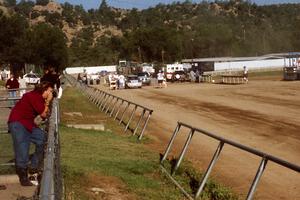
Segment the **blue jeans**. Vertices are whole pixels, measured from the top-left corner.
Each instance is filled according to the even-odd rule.
[[[8,124],[10,132],[12,135],[14,149],[15,157],[15,161],[16,167],[21,168],[28,168],[30,143],[36,144],[35,145],[35,151],[31,159],[31,168],[38,168],[41,161],[42,161],[43,157],[45,138],[44,131],[43,131],[39,128],[33,128],[32,132],[30,133],[21,123],[17,122],[12,122]]]
[[[15,90],[11,90],[11,92],[10,90],[8,94],[9,96],[9,97],[13,98],[17,97],[17,94]],[[16,100],[10,100],[9,102],[9,106],[14,106],[16,104]]]

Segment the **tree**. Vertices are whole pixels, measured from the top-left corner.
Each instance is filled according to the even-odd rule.
[[[22,44],[23,44],[22,40],[24,37],[28,24],[24,17],[21,16],[16,14],[9,17],[0,14],[0,61],[9,64],[11,64],[16,70],[21,69],[24,64],[25,60],[24,56],[20,53],[15,53],[23,49]]]
[[[36,0],[36,5],[40,5],[44,6],[48,4],[49,2],[49,0]]]
[[[65,37],[64,33],[60,29],[56,27],[52,27],[48,25],[43,23],[44,24],[39,24],[33,27],[31,31],[28,32],[27,36],[27,40],[31,42],[30,45],[31,53],[28,59],[28,62],[33,63],[39,65],[51,65],[55,66],[58,70],[62,70],[67,65],[68,59],[68,55]]]
[[[7,7],[12,7],[16,6],[16,0],[5,0],[5,5],[9,6]]]
[[[29,16],[30,12],[31,12],[33,7],[36,4],[32,1],[21,0],[20,3],[19,2],[15,8],[15,11],[26,17]]]
[[[99,9],[100,13],[101,11],[105,11],[109,8],[107,3],[106,0],[102,0],[101,4],[100,5]]]

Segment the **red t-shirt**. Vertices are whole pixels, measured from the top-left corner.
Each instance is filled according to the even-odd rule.
[[[32,92],[25,93],[23,96],[17,103],[13,108],[10,114],[8,122],[20,122],[27,130],[31,132],[34,127],[38,127],[34,124],[34,119],[35,117],[43,112],[45,108],[45,101],[42,96],[43,95],[35,91],[30,91]]]
[[[12,80],[10,79],[8,79],[6,83],[6,87],[9,89],[15,89],[19,88],[19,83],[17,79],[13,78]]]

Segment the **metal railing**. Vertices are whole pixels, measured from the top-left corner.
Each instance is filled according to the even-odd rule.
[[[149,121],[154,110],[152,110],[143,106],[132,102],[95,88],[87,86],[86,84],[79,83],[75,78],[67,74],[66,77],[70,83],[80,89],[82,93],[86,95],[90,101],[97,105],[100,110],[108,115],[114,119],[119,121],[119,124],[123,124],[125,126],[124,133],[128,130],[132,131],[132,135],[138,135],[138,139],[141,140],[144,134]],[[136,120],[135,125],[134,122],[135,118]]]
[[[261,161],[254,179],[250,188],[247,195],[246,199],[249,200],[253,199],[254,194],[261,177],[267,165],[268,161],[270,161],[294,171],[300,172],[300,166],[298,166],[276,157],[257,150],[253,148],[245,146],[241,144],[221,137],[204,130],[197,128],[191,126],[181,122],[178,122],[177,126],[175,130],[160,162],[160,166],[163,172],[167,174],[168,178],[170,178],[173,182],[186,196],[189,200],[197,199],[200,195],[204,189],[206,183],[210,174],[220,155],[225,144],[238,148],[240,150],[248,152],[259,157],[261,157]],[[220,142],[213,156],[209,165],[201,179],[199,186],[194,196],[190,194],[178,183],[173,176],[180,165],[195,133],[203,134]],[[169,173],[164,165],[164,161],[165,161],[170,151],[176,137],[180,131],[181,127],[185,127],[185,128],[189,129],[189,133],[185,143],[177,161],[175,165]]]
[[[59,131],[58,127],[60,119],[59,118],[59,104],[57,99],[54,99],[52,104],[51,115],[49,119],[47,145],[45,151],[43,172],[39,190],[38,195],[40,200],[58,200],[62,199],[63,195],[63,187],[61,170],[60,159],[60,146]]]
[[[58,199],[62,199],[63,191],[62,182],[62,178],[60,166],[60,149],[58,129],[59,119],[59,106],[58,102],[55,98],[52,104],[51,115],[48,121],[47,128],[47,142],[45,150],[44,165],[41,183],[40,184],[33,199],[50,200]],[[1,142],[6,142],[6,153],[1,152],[0,174],[9,174],[14,173],[14,169],[12,168],[15,164],[13,158],[14,157],[12,144],[11,137],[8,133],[7,125],[6,123],[9,114],[11,109],[14,105],[11,105],[10,102],[19,100],[22,97],[9,98],[11,97],[0,97],[1,121],[5,122],[5,125],[4,123],[0,125],[0,130]],[[12,149],[8,152],[7,148]],[[2,92],[1,96],[5,96]]]
[[[222,83],[225,84],[240,84],[247,83],[247,78],[243,76],[233,75],[223,75],[221,76],[222,78]]]
[[[4,90],[6,91],[1,91],[0,104],[0,153],[1,151],[0,158],[0,175],[6,175],[15,173],[14,165],[15,166],[14,160],[14,156],[12,140],[11,136],[8,132],[8,127],[7,122],[11,109],[14,105],[16,101],[17,101],[21,98],[19,97],[14,98],[6,97],[6,92],[8,91]]]

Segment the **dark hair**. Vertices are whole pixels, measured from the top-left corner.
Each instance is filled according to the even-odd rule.
[[[34,91],[36,91],[42,94],[42,93],[48,89],[49,87],[54,88],[54,87],[53,83],[45,81],[44,81],[40,83],[35,85]]]

